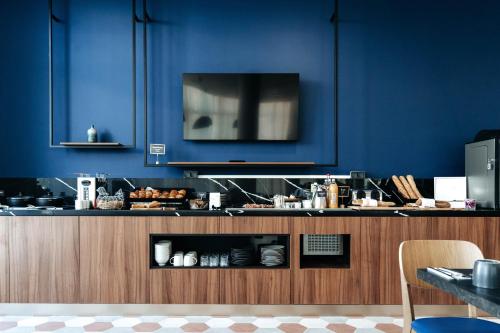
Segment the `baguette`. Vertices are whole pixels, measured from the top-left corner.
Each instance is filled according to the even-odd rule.
[[[415,195],[419,198],[423,198],[423,197],[419,191],[417,187],[413,176],[411,175],[407,175],[406,178],[409,184]]]
[[[410,197],[406,190],[405,189],[403,185],[397,176],[393,175],[392,178],[392,179],[400,194],[406,199],[410,199]]]
[[[418,199],[417,195],[414,193],[410,185],[406,179],[405,177],[401,176],[399,178],[404,187],[408,194],[411,200],[412,199]]]

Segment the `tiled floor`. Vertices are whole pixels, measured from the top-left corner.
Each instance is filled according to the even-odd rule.
[[[173,317],[161,316],[140,316],[136,317],[106,316],[86,317],[64,316],[35,317],[19,316],[0,316],[0,332],[18,333],[37,332],[77,333],[86,332],[127,333],[143,332],[174,333],[196,332],[239,333],[253,332],[258,333],[333,333],[402,333],[402,319],[390,317],[338,317],[334,316],[314,317],[283,316],[279,317],[251,317],[197,316]],[[499,323],[500,319],[489,319]]]
[[[94,317],[77,317],[67,316],[37,317],[5,316],[0,318],[0,332],[18,333],[35,332],[55,332],[62,333],[101,332],[113,333],[122,332],[166,332],[216,332],[220,333],[245,332],[252,332],[259,333],[270,332],[301,333],[305,332],[316,333],[328,332],[345,333],[401,333],[402,320],[398,318],[384,317],[301,317],[294,316],[286,317],[225,317],[195,316],[177,317],[155,316],[131,317],[110,316]]]

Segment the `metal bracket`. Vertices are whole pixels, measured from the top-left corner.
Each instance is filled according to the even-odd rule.
[[[62,145],[54,143],[54,76],[53,69],[54,65],[53,60],[53,22],[61,23],[65,22],[53,13],[53,0],[48,0],[48,28],[49,68],[49,148],[68,148]],[[131,68],[132,72],[132,143],[129,145],[121,145],[113,148],[116,149],[131,149],[136,148],[137,135],[136,134],[136,117],[137,113],[136,100],[137,95],[136,88],[136,21],[137,17],[136,12],[136,0],[131,0],[132,10],[132,21],[131,19],[132,27],[132,64]]]

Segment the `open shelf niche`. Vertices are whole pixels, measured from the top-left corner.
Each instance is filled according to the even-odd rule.
[[[150,234],[150,268],[153,269],[248,269],[286,269],[290,267],[289,250],[290,239],[289,235],[270,234],[264,235],[195,235],[191,234],[187,235],[183,234]],[[238,266],[231,265],[228,267],[214,267],[200,266],[200,259],[202,254],[207,254],[216,253],[220,254],[225,253],[230,253],[231,248],[242,248],[245,247],[252,247],[254,258],[252,265]],[[160,267],[155,260],[155,244],[164,240],[168,240],[172,242],[172,248],[171,257],[178,251],[182,251],[185,254],[190,251],[197,251],[198,262],[196,265],[187,267],[179,266],[174,266],[168,262],[165,266]],[[271,244],[281,245],[285,246],[285,259],[284,263],[278,266],[266,266],[260,263],[260,246]]]

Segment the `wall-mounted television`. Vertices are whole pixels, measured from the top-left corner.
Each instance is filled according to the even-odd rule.
[[[191,73],[183,75],[184,140],[225,141],[293,141],[298,139],[299,97],[299,74],[295,73],[267,74],[222,74]]]

